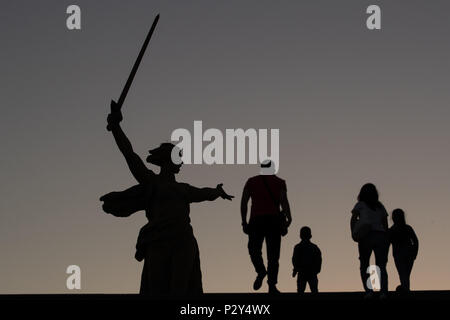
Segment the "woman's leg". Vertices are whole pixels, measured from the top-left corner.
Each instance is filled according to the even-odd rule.
[[[389,242],[386,233],[382,232],[377,232],[374,238],[374,249],[376,265],[380,268],[380,284],[382,293],[388,293],[388,276],[386,267],[388,258],[389,246]]]
[[[358,246],[360,265],[360,274],[363,285],[365,292],[369,292],[373,290],[367,287],[367,282],[369,275],[367,272],[367,269],[369,266],[370,257],[372,250],[369,239],[367,238],[358,242]]]

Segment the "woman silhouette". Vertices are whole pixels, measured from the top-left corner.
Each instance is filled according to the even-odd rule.
[[[147,168],[139,156],[134,152],[131,144],[121,128],[122,114],[113,100],[111,106],[111,112],[108,116],[107,121],[119,149],[124,156],[131,172],[139,184],[123,192],[112,192],[100,198],[104,202],[103,210],[116,216],[127,216],[139,210],[144,210],[149,221],[140,231],[136,248],[136,258],[140,261],[144,260],[140,292],[141,294],[162,295],[189,295],[203,293],[198,246],[189,219],[190,203],[215,200],[219,197],[230,200],[234,198],[224,191],[221,183],[215,188],[197,188],[185,183],[180,183],[175,180],[175,174],[179,173],[182,163],[176,164],[171,160],[180,156],[180,151],[172,143],[164,143],[152,150],[146,160],[150,163],[160,167],[160,173],[156,174]]]
[[[368,269],[371,255],[373,250],[375,256],[376,264],[380,271],[380,298],[386,298],[388,290],[388,277],[386,268],[389,246],[389,242],[387,232],[388,231],[387,212],[384,206],[379,200],[378,192],[375,186],[371,182],[363,185],[358,196],[358,201],[352,211],[351,226],[353,236],[358,243],[359,256],[360,262],[360,273],[364,288],[366,292],[366,297],[370,298],[373,294],[372,285],[368,284],[368,277],[369,279]]]

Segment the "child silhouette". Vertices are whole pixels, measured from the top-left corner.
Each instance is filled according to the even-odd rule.
[[[401,209],[395,209],[392,214],[392,217],[394,224],[389,230],[389,238],[393,248],[393,254],[395,263],[400,279],[401,285],[397,287],[397,291],[409,292],[410,288],[410,276],[414,262],[418,253],[418,246],[419,244],[418,239],[412,227],[406,224],[404,211]]]
[[[312,236],[310,227],[305,226],[301,228],[300,233],[301,242],[295,245],[292,259],[293,267],[294,267],[292,275],[294,278],[297,274],[297,293],[304,293],[307,283],[308,283],[312,293],[318,293],[318,280],[317,276],[321,269],[322,259],[321,252],[317,245],[313,244],[310,240]]]

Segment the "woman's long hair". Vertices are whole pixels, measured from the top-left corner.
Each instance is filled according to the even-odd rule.
[[[370,208],[374,210],[379,207],[381,206],[381,204],[379,200],[379,195],[377,189],[374,184],[370,183],[366,183],[368,184],[363,185],[358,196],[358,201],[364,202]]]

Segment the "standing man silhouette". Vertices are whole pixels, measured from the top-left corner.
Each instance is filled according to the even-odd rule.
[[[253,290],[259,290],[266,275],[268,275],[268,279],[269,293],[280,293],[276,287],[278,274],[281,240],[281,236],[287,234],[287,228],[292,221],[287,194],[286,182],[282,179],[276,176],[274,172],[274,165],[271,161],[267,160],[261,164],[261,173],[260,175],[249,178],[245,185],[242,196],[241,205],[241,214],[243,231],[249,236],[248,246],[249,254],[257,275],[253,285]],[[264,240],[266,241],[267,257],[267,270],[264,264],[262,256],[262,248]],[[250,198],[252,202],[249,222],[247,222],[247,206]],[[280,212],[280,204],[282,209]]]

